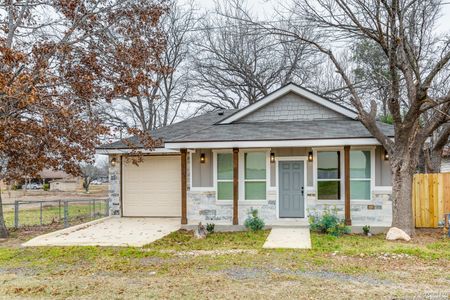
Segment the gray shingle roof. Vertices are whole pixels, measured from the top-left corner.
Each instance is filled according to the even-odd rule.
[[[212,125],[207,127],[200,131],[182,136],[175,139],[166,139],[166,142],[176,142],[235,141],[279,140],[331,139],[346,138],[373,138],[372,134],[366,129],[362,123],[356,120],[315,120],[311,121],[273,122],[245,123],[236,123],[220,125]],[[384,133],[389,136],[394,136],[393,126],[379,122],[379,126]]]
[[[221,116],[218,112],[212,112],[161,128],[152,132],[153,138],[161,138],[165,142],[187,142],[246,141],[269,140],[294,140],[317,139],[370,138],[373,137],[360,121],[354,120],[325,120],[278,122],[238,123],[219,125],[218,122],[234,113],[237,110],[225,110]],[[126,143],[120,141],[109,144],[103,145],[98,149],[121,149],[128,148]],[[378,124],[384,134],[388,136],[394,136],[394,131],[393,126],[379,122]],[[135,145],[139,145],[136,136],[128,139]]]
[[[203,129],[207,128],[216,123],[229,116],[237,110],[225,110],[221,116],[218,111],[208,113],[195,117],[164,127],[158,129],[151,132],[151,136],[155,139],[161,139],[164,141],[172,140],[176,140],[186,135],[190,135]],[[124,149],[128,148],[127,144],[131,143],[134,146],[138,147],[141,146],[139,142],[137,137],[131,137],[126,139],[129,143],[125,143],[123,139],[109,144],[104,144],[97,148],[99,149]]]

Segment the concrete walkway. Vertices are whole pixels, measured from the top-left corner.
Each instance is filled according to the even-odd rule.
[[[128,218],[109,217],[82,224],[71,227],[36,237],[21,245],[25,247],[40,246],[130,246],[141,247],[157,240],[180,228],[180,218]]]
[[[309,227],[305,226],[298,227],[276,227],[272,229],[263,247],[264,248],[282,248],[305,249],[311,249],[311,245],[310,232]]]

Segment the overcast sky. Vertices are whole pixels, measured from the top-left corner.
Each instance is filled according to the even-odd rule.
[[[281,5],[286,5],[290,1],[282,0],[248,0],[249,7],[251,8],[254,13],[261,17],[267,17],[273,15],[277,8],[281,8]],[[450,33],[450,0],[444,2],[445,4],[443,5],[442,16],[438,23],[438,31]],[[200,9],[208,11],[214,9],[215,1],[211,0],[194,0],[197,5]]]

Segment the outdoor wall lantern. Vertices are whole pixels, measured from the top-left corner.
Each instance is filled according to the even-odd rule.
[[[384,152],[384,159],[385,161],[389,160],[389,154],[386,149]]]
[[[313,161],[313,152],[309,152],[308,155],[308,161],[311,162]]]
[[[200,163],[205,163],[206,160],[205,153],[201,153],[200,156]]]
[[[110,163],[113,168],[116,164],[116,158],[112,158],[110,162]]]
[[[275,153],[270,153],[270,162],[273,163],[275,162]]]

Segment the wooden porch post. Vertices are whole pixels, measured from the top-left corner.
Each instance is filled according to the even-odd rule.
[[[350,225],[352,224],[350,211],[350,146],[344,146],[344,177],[345,199],[345,223],[346,225]]]
[[[238,190],[239,184],[239,149],[237,148],[233,148],[233,225],[237,225],[239,224],[238,217],[238,208],[239,188]]]
[[[187,224],[187,182],[186,175],[187,173],[186,168],[187,150],[185,149],[180,149],[181,155],[181,224]]]

